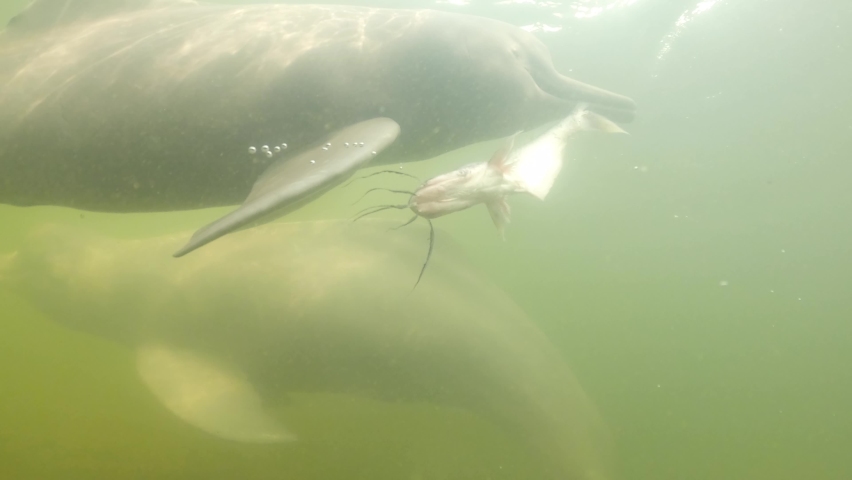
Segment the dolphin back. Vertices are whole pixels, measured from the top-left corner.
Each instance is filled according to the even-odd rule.
[[[4,34],[12,36],[42,33],[51,29],[84,21],[89,21],[99,18],[123,12],[147,8],[168,7],[178,5],[196,5],[196,1],[190,0],[35,0],[20,13],[8,21]]]

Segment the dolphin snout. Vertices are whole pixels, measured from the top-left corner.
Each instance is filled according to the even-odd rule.
[[[589,109],[610,119],[620,122],[630,122],[635,118],[636,104],[634,100],[626,96],[622,95],[572,79],[559,73],[550,64],[548,67],[532,72],[534,80],[538,86],[546,95],[570,104],[572,108],[578,103],[585,103],[589,104]]]

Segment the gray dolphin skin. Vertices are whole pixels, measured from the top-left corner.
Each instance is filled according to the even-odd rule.
[[[421,160],[477,142],[499,138],[565,117],[579,101],[615,121],[631,121],[636,107],[631,99],[563,76],[555,70],[545,45],[532,34],[506,23],[468,15],[434,11],[311,5],[205,5],[186,0],[38,0],[14,19],[0,35],[0,202],[19,206],[54,205],[108,212],[168,211],[241,204],[266,169],[322,145],[325,139],[367,120],[386,118],[398,124],[361,130],[357,143],[381,143],[374,158],[340,158],[347,168],[334,168],[335,175],[350,173],[363,165]],[[183,254],[227,232],[292,209],[291,204],[305,201],[299,179],[314,174],[307,168],[292,168],[265,187],[267,191],[279,188],[287,193],[266,197],[262,207],[248,204],[226,224],[213,225],[178,253]]]
[[[556,349],[510,298],[472,267],[450,237],[438,231],[442,248],[435,252],[429,270],[415,293],[410,293],[411,275],[419,269],[426,235],[424,228],[387,232],[397,222],[366,219],[355,224],[347,220],[269,224],[228,235],[178,262],[167,254],[183,242],[183,233],[144,240],[112,239],[67,226],[45,226],[35,231],[20,250],[0,257],[0,283],[65,326],[118,341],[136,350],[139,376],[164,407],[188,423],[220,438],[248,442],[288,442],[310,433],[290,431],[264,408],[290,392],[324,392],[366,395],[381,401],[410,401],[464,408],[495,423],[527,446],[548,479],[611,480],[609,433],[598,413]]]

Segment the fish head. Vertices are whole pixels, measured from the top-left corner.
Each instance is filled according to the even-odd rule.
[[[415,191],[409,203],[411,210],[419,216],[430,219],[469,208],[484,201],[492,187],[501,180],[501,176],[485,162],[480,162],[466,165],[453,171],[439,175],[430,179]]]

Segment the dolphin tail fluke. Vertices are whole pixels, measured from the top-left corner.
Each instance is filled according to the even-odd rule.
[[[229,440],[254,443],[271,443],[293,441],[296,437],[278,424],[278,422],[264,411],[260,397],[252,386],[238,372],[187,351],[182,351],[158,344],[140,347],[137,352],[137,369],[144,382],[161,403],[174,414],[188,423],[212,435]]]

